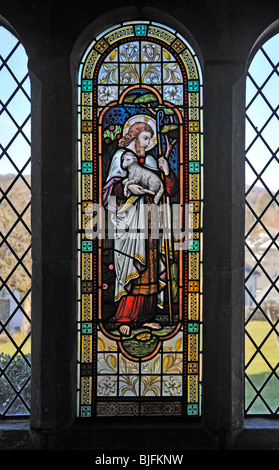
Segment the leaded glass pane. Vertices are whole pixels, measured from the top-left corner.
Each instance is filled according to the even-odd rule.
[[[279,119],[279,96],[278,53],[279,35],[276,35],[262,46],[256,54],[248,70],[246,100],[246,220],[245,269],[246,273],[245,290],[245,330],[246,410],[246,414],[263,414],[274,415],[278,414],[279,404],[279,376],[278,372],[279,356],[279,292],[278,287],[279,245],[278,240],[279,218],[278,182],[279,176],[278,143]]]
[[[31,366],[30,333],[31,311],[31,208],[30,175],[31,171],[30,154],[30,83],[27,66],[27,57],[23,47],[16,37],[0,26],[0,145],[1,149],[0,164],[0,294],[0,412],[0,416],[28,415],[30,404],[30,372]]]
[[[116,26],[98,37],[87,50],[79,68],[79,161],[78,182],[79,186],[78,281],[78,320],[79,340],[78,363],[78,416],[88,418],[98,416],[199,416],[201,388],[202,269],[202,85],[199,62],[189,46],[175,31],[151,22],[134,22]]]

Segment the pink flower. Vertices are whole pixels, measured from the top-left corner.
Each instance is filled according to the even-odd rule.
[[[108,266],[109,270],[113,270],[114,269],[114,265],[112,264],[111,264]]]
[[[104,283],[103,282],[102,288],[103,286],[103,290],[107,290],[108,288],[108,284]]]
[[[113,131],[115,129],[114,125],[110,125],[109,128],[110,131]]]

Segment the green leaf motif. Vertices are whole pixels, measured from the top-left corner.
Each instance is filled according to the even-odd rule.
[[[167,133],[174,130],[178,129],[178,126],[173,124],[171,125],[165,125],[161,131],[163,133]]]
[[[173,115],[174,113],[174,111],[169,107],[167,107],[163,105],[158,105],[160,106],[156,107],[155,111],[163,110],[164,114],[167,115]]]
[[[133,102],[136,104],[144,103],[148,103],[155,102],[157,100],[155,96],[152,94],[145,94],[138,98]]]
[[[134,101],[138,96],[137,94],[133,94],[126,96],[124,100],[125,103],[133,103]]]

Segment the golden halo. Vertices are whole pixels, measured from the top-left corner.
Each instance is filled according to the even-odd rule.
[[[129,130],[132,125],[138,122],[148,123],[153,130],[154,134],[150,141],[150,145],[146,148],[146,150],[150,150],[151,149],[155,146],[157,142],[156,123],[155,119],[147,115],[136,115],[128,119],[124,125],[123,131],[123,135],[124,137]]]

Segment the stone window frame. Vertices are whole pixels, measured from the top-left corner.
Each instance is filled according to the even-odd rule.
[[[68,71],[68,59],[57,67],[57,59],[30,57],[29,63],[32,91],[32,241],[33,256],[32,313],[32,403],[30,420],[10,420],[0,424],[1,446],[32,448],[55,448],[64,443],[65,433],[69,442],[87,432],[87,438],[95,443],[95,448],[102,449],[108,433],[107,427],[97,421],[91,428],[75,422],[76,368],[76,338],[75,293],[76,271],[75,247],[76,243],[75,187],[76,149],[74,136],[76,129],[76,98],[75,75],[82,52],[96,32],[104,29],[105,24],[115,23],[117,19],[114,12],[93,22],[80,37],[74,46],[71,57],[71,79],[67,76],[67,81],[53,117],[53,101],[57,95],[56,84],[51,74],[58,69],[58,76]],[[244,347],[243,317],[244,313],[244,252],[243,248],[244,228],[244,146],[245,64],[214,63],[209,60],[202,61],[206,100],[204,113],[205,151],[204,285],[205,289],[203,401],[203,417],[199,425],[177,422],[164,422],[163,426],[175,429],[186,447],[198,442],[200,447],[227,448],[234,445],[245,446],[253,438],[253,448],[278,442],[279,425],[267,419],[244,418],[244,363],[243,359]],[[225,103],[224,113],[229,121],[226,134],[216,142],[218,126],[218,107],[224,100],[228,91],[220,89],[220,69],[232,77],[227,85],[232,95],[232,103]],[[145,430],[146,438],[160,434],[161,423],[153,421],[153,425],[145,422],[138,433],[136,422],[128,424],[135,442]],[[148,7],[148,14],[171,26],[177,25],[174,19]],[[226,143],[231,143],[224,162],[219,166],[216,158],[210,157],[223,149]],[[53,123],[49,124],[52,115],[54,124],[64,119],[63,148]],[[56,143],[62,160],[58,161],[53,158],[46,166],[46,158]],[[136,19],[134,9],[126,8],[117,12],[119,18]],[[272,30],[279,29],[277,22],[258,40],[257,45],[266,41]],[[117,440],[119,423],[110,423],[109,434]],[[178,23],[181,34],[192,42],[192,35]],[[216,170],[220,173],[218,177],[219,187],[211,186],[216,180]],[[218,226],[220,233],[217,238],[212,228]],[[61,248],[67,239],[67,246],[61,256]],[[61,291],[67,291],[67,297],[61,298]],[[226,172],[225,163],[229,163],[230,172]],[[218,252],[210,249],[218,243]],[[256,51],[256,44],[247,62]],[[219,88],[218,103],[214,102]],[[57,182],[57,171],[62,176]],[[239,292],[239,296],[232,296],[233,292]],[[61,353],[61,343],[65,347]],[[52,227],[47,226],[51,219]]]

